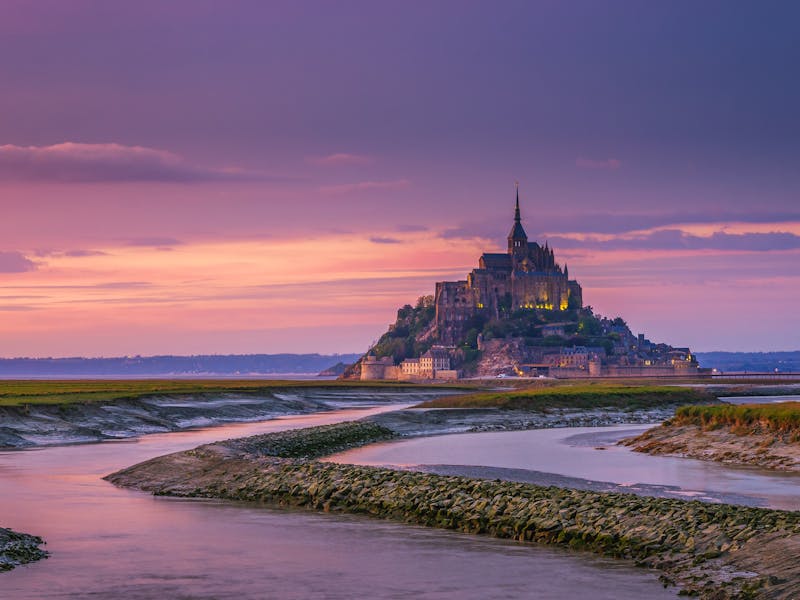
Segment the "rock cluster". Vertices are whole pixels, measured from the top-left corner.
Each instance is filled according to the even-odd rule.
[[[317,458],[366,444],[390,439],[396,436],[391,430],[376,423],[365,422],[355,423],[347,422],[295,430],[265,434],[222,442],[228,448],[251,455],[290,458]]]
[[[167,495],[226,498],[329,511],[344,511],[478,534],[586,549],[662,570],[664,583],[677,583],[686,593],[699,594],[707,598],[787,597],[800,592],[800,567],[797,560],[779,562],[770,557],[797,556],[800,546],[800,513],[612,493],[605,493],[349,465],[267,455],[273,449],[298,456],[318,456],[328,444],[340,450],[346,436],[357,446],[383,434],[368,423],[341,424],[328,442],[321,428],[293,432],[291,442],[269,440],[271,435],[199,447],[193,450],[154,459],[109,476],[111,482]],[[302,451],[303,438],[308,439],[310,448]]]
[[[0,572],[10,570],[17,566],[39,560],[47,557],[48,553],[38,547],[43,544],[43,540],[39,537],[13,531],[9,529],[0,528]]]

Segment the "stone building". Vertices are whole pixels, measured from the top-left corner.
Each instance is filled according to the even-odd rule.
[[[582,290],[577,281],[569,279],[568,268],[557,263],[553,251],[546,242],[544,246],[529,240],[521,222],[519,202],[519,193],[517,188],[514,222],[507,238],[507,251],[503,253],[484,253],[479,259],[478,267],[471,272],[464,281],[440,282],[436,284],[435,303],[437,332],[441,343],[448,344],[458,343],[468,328],[469,319],[478,314],[498,318],[520,309],[563,310],[582,307]]]
[[[450,369],[451,362],[449,353],[446,348],[434,346],[422,355],[419,359],[419,368],[421,376],[435,379],[437,372]]]
[[[407,358],[401,362],[401,373],[404,378],[412,379],[420,377],[420,358]]]

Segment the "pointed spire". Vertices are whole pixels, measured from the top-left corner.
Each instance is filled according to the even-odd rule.
[[[569,278],[568,266],[565,262],[564,269],[564,274],[565,278]]]
[[[516,182],[516,198],[514,223],[508,236],[508,245],[509,253],[519,257],[527,255],[528,249],[527,235],[521,224],[521,218],[519,202],[519,189],[518,182]]]

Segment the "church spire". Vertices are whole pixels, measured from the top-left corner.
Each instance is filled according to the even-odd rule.
[[[527,236],[521,223],[521,217],[519,203],[519,185],[516,181],[516,199],[514,223],[508,237],[508,252],[519,259],[528,255],[528,245]]]

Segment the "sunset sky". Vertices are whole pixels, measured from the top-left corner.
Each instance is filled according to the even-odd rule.
[[[519,180],[523,222],[530,238],[549,243],[584,289],[584,301],[603,315],[624,317],[636,334],[696,350],[800,350],[800,37],[800,4],[793,2],[327,2],[3,0],[0,14],[0,356],[41,356],[362,351],[385,330],[400,305],[432,292],[436,281],[464,278],[482,251],[502,251],[513,218],[514,182]]]

